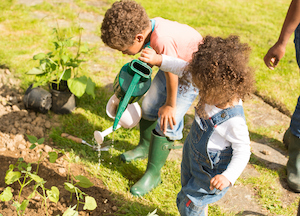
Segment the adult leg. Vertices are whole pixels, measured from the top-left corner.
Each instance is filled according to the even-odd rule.
[[[288,147],[289,161],[288,159],[287,166],[287,181],[290,188],[296,192],[300,192],[300,98],[299,96],[298,101],[295,110],[291,119],[291,122],[290,127],[287,131],[284,137],[284,142]],[[296,28],[295,33],[295,38],[294,43],[295,41],[296,57],[298,65],[299,67],[300,65],[300,25]]]

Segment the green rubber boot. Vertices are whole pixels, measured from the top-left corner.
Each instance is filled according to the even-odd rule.
[[[169,140],[168,139],[168,138],[157,135],[155,135],[152,131],[151,135],[151,139],[149,152],[147,168],[145,173],[141,179],[135,184],[131,187],[130,191],[133,195],[138,196],[142,196],[147,193],[151,190],[153,189],[161,183],[161,180],[160,171],[163,166],[164,165],[169,154],[171,149],[174,149],[174,142]]]
[[[156,127],[157,121],[149,121],[142,118],[141,119],[139,123],[140,129],[140,140],[138,145],[136,148],[121,154],[121,160],[125,162],[129,162],[136,159],[143,159],[147,157],[148,156],[150,143],[151,135],[152,130]]]
[[[288,149],[289,159],[287,163],[287,181],[289,186],[292,190],[296,192],[300,192],[300,139],[294,135],[292,134],[290,130],[288,130],[286,135],[285,137],[285,141],[288,145]]]
[[[291,136],[294,136],[291,132],[290,128],[288,128],[285,133],[283,137],[283,142],[286,148],[288,149],[289,143],[291,139]]]

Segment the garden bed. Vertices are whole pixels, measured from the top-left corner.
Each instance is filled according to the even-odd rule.
[[[48,206],[48,215],[61,215],[66,211],[69,206],[74,206],[76,203],[75,195],[70,203],[70,192],[64,189],[64,184],[67,180],[68,170],[68,163],[65,159],[68,154],[59,156],[55,163],[50,163],[46,154],[56,148],[51,140],[47,138],[51,128],[59,126],[57,115],[52,113],[46,114],[36,113],[25,109],[22,100],[24,92],[18,88],[19,81],[10,77],[10,73],[9,69],[3,66],[0,70],[0,117],[1,121],[0,130],[0,187],[0,194],[6,186],[4,176],[10,164],[15,164],[19,158],[23,158],[26,163],[37,162],[40,152],[45,155],[45,159],[40,164],[38,175],[46,181],[45,187],[50,188],[55,185],[60,191],[59,201],[56,203],[50,202]],[[83,210],[82,203],[79,208],[79,215],[112,215],[119,209],[112,199],[109,192],[99,179],[90,176],[83,166],[71,163],[70,170],[74,176],[81,175],[87,177],[94,185],[89,188],[79,188],[85,193],[90,196],[95,198],[98,207],[93,211]],[[40,196],[36,195],[30,201],[24,215],[39,216],[46,215],[42,200]],[[3,215],[18,215],[12,201],[6,202],[0,202],[0,213]],[[44,144],[38,145],[35,149],[30,149],[31,144],[27,139],[26,134],[34,136],[38,138],[46,138]],[[29,196],[33,188],[33,182],[22,190],[21,201]],[[18,200],[20,185],[16,182],[11,185],[14,200]]]

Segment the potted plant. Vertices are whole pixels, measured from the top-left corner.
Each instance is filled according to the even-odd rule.
[[[75,107],[75,96],[79,98],[85,93],[95,98],[94,90],[95,88],[95,83],[88,77],[79,75],[80,64],[86,60],[81,59],[82,54],[86,54],[89,50],[87,46],[81,44],[81,29],[79,29],[79,37],[78,41],[74,41],[71,37],[67,38],[56,28],[53,29],[56,36],[53,42],[54,47],[52,51],[45,53],[39,53],[33,56],[33,60],[39,61],[39,66],[33,68],[26,73],[29,75],[36,75],[36,81],[33,86],[33,88],[37,86],[44,86],[48,85],[52,96],[52,105],[51,109],[56,113],[64,114],[72,111]]]

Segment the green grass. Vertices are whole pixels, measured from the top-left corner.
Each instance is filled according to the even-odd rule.
[[[112,80],[123,65],[133,58],[117,52],[111,52],[103,49],[103,42],[89,46],[94,50],[86,56],[87,62],[82,65],[82,73],[89,73],[96,84],[96,100],[86,95],[77,100],[77,109],[73,114],[60,116],[61,127],[53,129],[50,135],[56,145],[69,151],[75,156],[80,156],[80,163],[84,164],[91,174],[101,179],[121,206],[117,214],[122,215],[145,215],[157,208],[157,215],[178,215],[175,202],[177,193],[180,189],[180,160],[168,161],[162,170],[163,183],[154,190],[142,198],[133,197],[129,192],[130,187],[142,176],[146,168],[147,160],[141,160],[130,163],[124,163],[119,160],[119,155],[126,150],[131,149],[138,143],[139,135],[137,128],[129,129],[120,129],[104,138],[107,143],[114,139],[114,147],[108,152],[102,152],[100,168],[98,162],[98,153],[93,151],[89,147],[80,145],[60,137],[62,131],[82,138],[91,144],[94,130],[102,131],[113,125],[113,121],[105,114],[105,106],[112,93],[101,78],[107,77]],[[256,88],[259,93],[283,104],[292,112],[295,106],[299,92],[298,68],[295,59],[295,53],[293,43],[291,38],[284,57],[277,68],[273,72],[264,65],[263,58],[267,51],[277,40],[290,1],[278,0],[274,1],[268,0],[264,1],[258,0],[249,1],[245,0],[214,0],[210,1],[198,0],[153,0],[151,1],[139,1],[145,8],[150,18],[158,16],[190,25],[200,32],[204,36],[209,35],[226,37],[231,34],[236,34],[240,36],[242,41],[249,44],[252,49],[250,64],[255,70]],[[14,74],[22,80],[21,88],[26,89],[34,77],[24,75],[26,71],[35,66],[35,62],[31,60],[33,55],[50,49],[53,45],[51,40],[54,36],[51,28],[47,24],[51,23],[55,25],[56,20],[65,20],[73,26],[78,24],[78,11],[93,13],[103,16],[106,10],[113,1],[107,0],[101,9],[86,4],[84,0],[74,0],[73,8],[64,3],[53,5],[50,0],[32,7],[17,4],[17,0],[5,0],[0,2],[0,65],[4,64],[8,66]],[[280,199],[280,193],[275,186],[270,187],[270,183],[276,185],[282,170],[275,172],[265,167],[252,158],[250,162],[260,172],[261,176],[238,180],[242,183],[255,188],[260,204],[272,214],[291,215],[297,208],[298,199],[289,207],[283,208]],[[282,145],[276,137],[276,133],[284,131],[286,124],[270,128],[260,127],[249,125],[252,140],[256,140],[268,138],[271,143],[278,146]],[[234,215],[215,205],[211,205],[209,209],[210,215]],[[42,20],[35,19],[32,14],[35,10],[49,15]],[[100,71],[91,71],[90,66],[94,64],[102,66]],[[66,29],[66,34],[72,36],[74,28]],[[95,34],[100,36],[100,31],[98,27]]]

